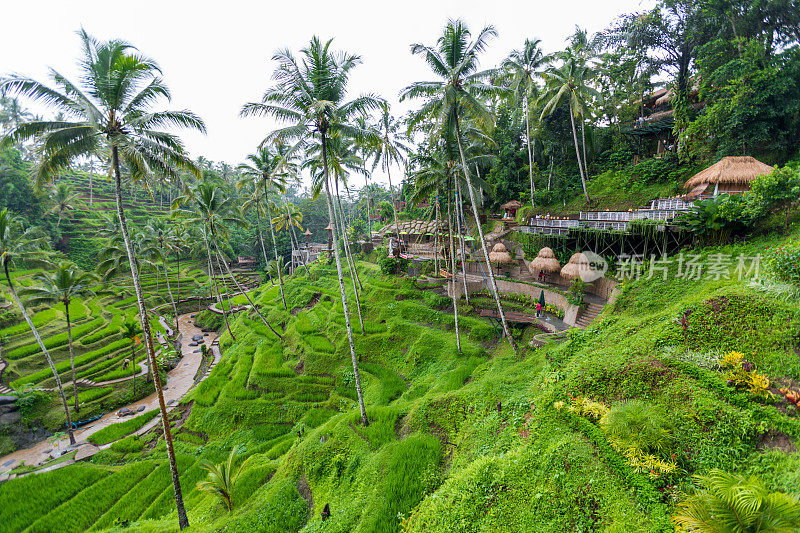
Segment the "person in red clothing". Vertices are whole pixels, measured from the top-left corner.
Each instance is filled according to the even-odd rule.
[[[541,314],[542,306],[540,302],[537,302],[536,305],[536,317],[539,318]]]

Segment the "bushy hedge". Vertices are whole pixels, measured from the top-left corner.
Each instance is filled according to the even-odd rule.
[[[767,262],[774,273],[782,280],[800,285],[800,242],[795,242],[780,246],[769,251],[767,258]]]

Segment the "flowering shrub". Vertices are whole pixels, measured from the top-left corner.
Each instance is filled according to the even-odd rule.
[[[778,278],[791,283],[800,284],[800,241],[788,244],[771,249],[768,253],[766,261],[770,268]]]
[[[753,364],[744,359],[744,355],[739,352],[728,352],[721,357],[718,361],[718,365],[723,369],[727,369],[726,382],[730,385],[739,388],[747,388],[751,394],[765,398],[770,398],[774,395],[769,391],[770,381],[766,375],[757,373],[753,366]]]

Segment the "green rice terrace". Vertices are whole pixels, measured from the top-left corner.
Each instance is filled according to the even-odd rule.
[[[157,22],[169,28],[135,44],[112,37],[141,35],[143,10],[113,4],[90,19],[109,40],[91,35],[81,6],[46,1],[18,6],[38,27],[19,26],[14,8],[0,36],[0,49],[13,49],[0,72],[0,533],[154,532],[377,533],[800,533],[800,16],[796,1],[720,2],[654,0],[615,14],[606,4],[464,6],[466,13],[412,44],[396,6],[287,5],[277,27],[272,6],[250,5],[246,17],[226,6],[200,6],[186,20],[180,6],[165,5]],[[423,30],[438,4],[400,6]],[[70,54],[43,66],[34,44],[68,50]],[[319,22],[347,40],[307,34]],[[235,39],[226,34],[225,16],[237,16]],[[410,59],[418,69],[411,79],[398,66]],[[467,21],[496,18],[504,30]],[[369,53],[339,49],[345,42]]]

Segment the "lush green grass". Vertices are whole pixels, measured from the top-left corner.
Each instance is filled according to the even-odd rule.
[[[88,440],[97,445],[102,445],[117,440],[138,430],[159,414],[158,409],[153,410],[119,423],[108,426],[96,432],[89,436]]]
[[[356,401],[355,382],[334,269],[314,264],[311,275],[297,274],[286,280],[287,313],[274,289],[254,291],[263,313],[285,337],[280,341],[257,319],[241,313],[231,321],[236,340],[228,333],[221,335],[222,361],[188,397],[192,412],[175,437],[182,486],[192,526],[199,531],[541,531],[673,531],[669,519],[675,504],[692,486],[691,476],[716,467],[759,474],[773,489],[796,492],[800,474],[800,453],[771,450],[762,437],[773,434],[797,443],[800,427],[797,415],[727,385],[723,374],[711,364],[718,353],[737,349],[772,379],[800,379],[796,354],[800,317],[796,301],[783,301],[738,280],[643,280],[626,282],[619,297],[589,329],[571,333],[565,342],[514,353],[486,321],[468,314],[460,319],[462,352],[457,352],[450,300],[414,288],[408,280],[380,276],[373,268],[362,268],[365,333],[361,334],[355,309],[351,317],[369,426],[362,426]],[[78,517],[65,524],[97,529],[111,527],[117,518],[134,521],[133,531],[162,531],[176,528],[172,490],[164,463],[155,468],[151,460],[164,461],[163,440],[151,451],[143,445],[152,437],[132,437],[134,419],[94,434],[98,442],[116,442],[93,460],[109,468],[149,466],[120,476],[113,503],[104,496],[95,504],[78,498],[38,519],[48,525],[76,505]],[[600,422],[570,410],[571,397],[586,397],[612,408],[632,399],[670,415],[669,436],[677,468],[673,474],[654,476],[638,470],[608,438]],[[233,492],[234,512],[225,512],[214,497],[197,491],[194,484],[206,475],[198,460],[221,462],[238,446],[238,462],[248,460]],[[778,242],[774,237],[703,252],[751,255]],[[691,309],[686,344],[675,318]],[[102,482],[89,485],[82,494],[108,489]],[[323,523],[319,513],[329,503],[332,517]],[[136,490],[125,490],[136,475],[142,476]],[[533,331],[524,331],[519,344],[524,349]],[[306,307],[316,293],[320,301]]]

